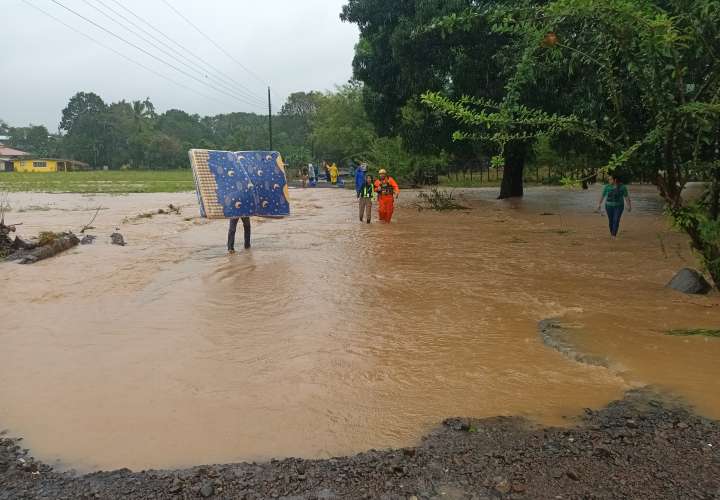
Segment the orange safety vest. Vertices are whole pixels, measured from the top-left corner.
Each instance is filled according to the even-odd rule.
[[[390,177],[386,177],[384,181],[378,180],[375,183],[375,189],[379,194],[380,196],[389,195],[393,195],[399,192],[399,187],[395,180]]]

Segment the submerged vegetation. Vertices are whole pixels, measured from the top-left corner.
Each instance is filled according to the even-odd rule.
[[[700,336],[707,337],[720,338],[720,329],[675,329],[667,332],[668,335],[673,336],[683,337]]]
[[[432,188],[429,192],[425,191],[420,192],[417,197],[419,201],[415,204],[419,211],[421,211],[426,209],[438,211],[461,210],[466,210],[470,209],[456,202],[453,191],[449,191]]]

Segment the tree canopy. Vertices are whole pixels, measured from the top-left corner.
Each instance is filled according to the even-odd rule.
[[[492,24],[493,31],[509,38],[516,56],[502,98],[494,100],[452,96],[440,91],[425,93],[423,100],[430,108],[454,119],[458,127],[453,138],[497,145],[501,157],[514,142],[534,140],[541,135],[570,138],[588,144],[605,164],[605,169],[631,174],[640,170],[650,171],[675,223],[687,233],[716,284],[720,284],[720,69],[720,3],[714,0],[668,0],[656,1],[604,0],[554,0],[544,5],[502,6],[489,12],[471,11],[468,17],[486,17]],[[684,188],[690,180],[708,181],[706,193],[698,200],[686,200]],[[553,87],[560,98],[538,101],[528,96],[545,94]]]

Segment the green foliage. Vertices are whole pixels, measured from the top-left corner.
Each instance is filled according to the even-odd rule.
[[[355,77],[364,83],[363,100],[369,118],[380,136],[400,136],[408,149],[416,153],[437,154],[443,151],[455,158],[468,159],[476,156],[477,152],[471,145],[451,140],[454,123],[442,115],[431,111],[420,103],[420,96],[427,91],[441,92],[450,97],[469,95],[497,100],[502,96],[507,74],[505,63],[495,56],[498,48],[505,43],[505,37],[492,33],[485,17],[475,13],[493,2],[477,2],[473,0],[428,0],[420,2],[384,2],[377,0],[350,0],[344,8],[341,18],[345,21],[357,24],[361,33],[353,64]]]
[[[492,145],[506,161],[511,146],[548,137],[556,144],[574,142],[606,161],[601,171],[640,171],[655,179],[678,227],[685,230],[706,267],[720,288],[720,247],[718,221],[720,214],[720,172],[719,163],[720,103],[720,3],[716,0],[633,1],[629,0],[556,0],[548,2],[498,3],[492,10],[476,4],[472,18],[485,17],[497,35],[505,37],[506,45],[498,47],[494,57],[504,59],[511,70],[501,98],[470,98],[444,89],[424,93],[422,99],[434,111],[452,119],[457,124],[453,139]],[[685,184],[692,178],[709,181],[704,203],[689,205],[682,195]],[[448,19],[441,30],[464,29],[462,23]],[[566,176],[561,182],[574,186],[581,180]]]
[[[5,132],[9,137],[8,145],[20,150],[28,152],[38,156],[49,157],[56,156],[58,151],[58,138],[50,134],[45,126],[38,126],[30,125],[27,127],[7,127]]]
[[[362,101],[362,86],[357,83],[351,83],[337,89],[335,93],[327,93],[319,99],[316,115],[312,123],[312,138],[317,156],[324,159],[332,159],[338,163],[367,156],[373,142],[377,136],[367,117]]]
[[[449,160],[446,154],[442,153],[436,155],[418,154],[410,153],[399,136],[391,138],[377,138],[372,143],[366,159],[370,165],[376,169],[385,168],[389,169],[394,177],[408,183],[415,185],[422,185],[430,183],[427,175],[445,169]]]

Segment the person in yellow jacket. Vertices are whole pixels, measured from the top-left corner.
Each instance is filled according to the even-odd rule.
[[[336,185],[338,181],[339,174],[339,170],[336,164],[333,162],[329,167],[330,178],[331,182],[332,185]]]

